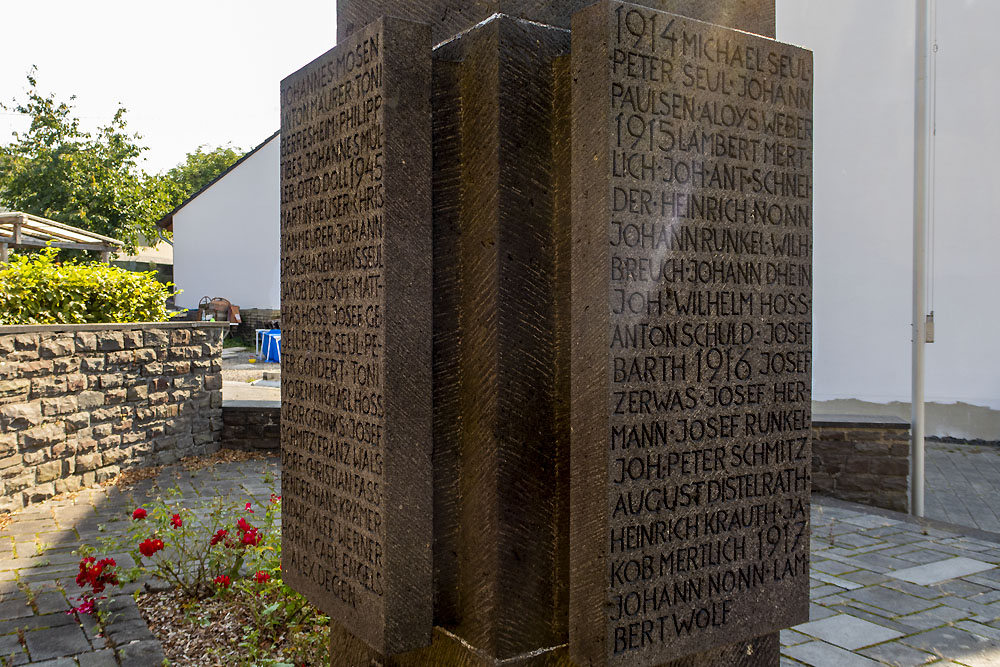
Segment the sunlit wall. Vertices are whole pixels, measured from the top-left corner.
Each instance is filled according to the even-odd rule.
[[[915,6],[914,0],[777,0],[777,38],[815,51],[815,233],[814,396],[818,410],[879,412],[909,416],[911,349],[914,52]],[[936,343],[927,347],[927,401],[930,433],[1000,440],[1000,380],[1000,307],[999,225],[997,219],[1000,169],[993,157],[1000,148],[1000,84],[1000,53],[996,48],[995,26],[1000,25],[1000,3],[989,0],[938,1],[936,212],[933,243],[933,307],[935,311]]]

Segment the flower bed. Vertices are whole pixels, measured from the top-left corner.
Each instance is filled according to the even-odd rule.
[[[161,639],[167,658],[179,664],[297,665],[328,664],[328,619],[282,581],[280,562],[280,496],[273,493],[264,504],[218,497],[206,506],[192,509],[181,504],[181,491],[174,487],[163,497],[134,508],[126,532],[106,538],[97,546],[85,545],[80,548],[80,573],[75,581],[82,590],[71,613],[101,615],[106,603],[124,583],[147,580],[169,585],[169,590],[135,596],[153,632]],[[231,634],[219,632],[220,627],[229,627]],[[105,554],[122,555],[117,561]]]

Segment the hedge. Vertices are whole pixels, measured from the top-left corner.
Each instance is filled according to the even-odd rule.
[[[58,250],[47,248],[38,253],[11,255],[8,263],[0,265],[0,325],[49,324],[120,323],[165,321],[169,316],[165,305],[166,299],[176,293],[169,290],[173,285],[156,282],[154,272],[138,273],[101,263],[79,263],[75,260],[57,261]]]

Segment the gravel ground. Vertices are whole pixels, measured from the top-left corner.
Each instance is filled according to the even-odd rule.
[[[254,356],[254,351],[251,347],[231,355],[224,351],[222,376],[224,381],[247,382],[263,379],[264,372],[278,373],[280,379],[280,364],[271,362],[267,363],[249,363]],[[228,348],[232,350],[237,348]]]

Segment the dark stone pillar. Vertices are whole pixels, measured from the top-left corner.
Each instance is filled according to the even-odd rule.
[[[568,31],[498,17],[436,50],[436,66],[453,71],[459,105],[436,110],[442,126],[453,115],[459,138],[439,136],[438,156],[456,147],[460,162],[457,205],[442,212],[458,223],[442,223],[436,243],[459,251],[443,262],[458,265],[458,315],[438,311],[437,341],[457,339],[458,364],[453,408],[440,406],[441,414],[457,415],[457,425],[439,421],[435,441],[436,461],[456,472],[457,482],[437,491],[457,497],[437,504],[451,509],[455,516],[438,520],[451,525],[437,536],[435,554],[439,564],[436,610],[440,624],[488,655],[504,659],[566,642],[566,539],[568,528],[568,416],[553,373],[559,347],[554,212],[556,171],[553,158],[553,57],[568,52]],[[452,201],[448,184],[438,202]],[[457,335],[447,334],[445,327],[457,327]]]
[[[338,30],[340,39],[384,14],[430,23],[435,45],[433,70],[434,390],[434,630],[432,646],[395,656],[379,655],[338,627],[331,628],[333,665],[481,667],[487,665],[573,667],[568,655],[569,508],[570,83],[570,16],[593,0],[516,0],[400,2],[396,0],[338,0]],[[774,0],[650,0],[642,4],[766,35],[774,35]],[[777,665],[777,633],[670,662],[671,667]]]
[[[574,13],[592,4],[594,0],[338,0],[338,42],[356,30],[384,15],[390,15],[430,24],[432,28],[432,38],[435,44],[445,41],[498,13],[514,18],[521,18],[547,25],[568,29]],[[775,35],[775,0],[639,0],[636,4],[770,37]]]

